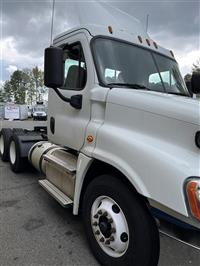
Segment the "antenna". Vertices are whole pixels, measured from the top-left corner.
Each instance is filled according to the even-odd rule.
[[[148,32],[149,20],[149,14],[147,14],[146,21],[146,32]]]
[[[55,4],[55,0],[52,0],[52,11],[51,26],[50,41],[50,46],[53,46],[53,31],[54,17]]]

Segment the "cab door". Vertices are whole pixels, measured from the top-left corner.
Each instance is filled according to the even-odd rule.
[[[72,35],[63,41],[58,42],[58,46],[63,47],[64,53],[64,82],[63,87],[59,89],[63,96],[70,98],[74,95],[82,95],[82,109],[77,109],[73,107],[68,103],[63,101],[51,88],[49,91],[48,123],[48,138],[54,143],[77,150],[80,150],[84,143],[87,124],[89,123],[90,117],[90,101],[89,99],[90,91],[94,83],[94,71],[92,62],[92,58],[89,46],[89,42],[84,32],[80,32]]]

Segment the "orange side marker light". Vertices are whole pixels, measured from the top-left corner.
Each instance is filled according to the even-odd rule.
[[[187,193],[188,200],[191,212],[193,216],[199,220],[200,220],[200,203],[197,197],[198,189],[198,183],[194,181],[190,181],[187,185],[186,189]]]
[[[89,143],[93,142],[94,139],[93,136],[89,135],[88,137],[87,135],[87,142]]]

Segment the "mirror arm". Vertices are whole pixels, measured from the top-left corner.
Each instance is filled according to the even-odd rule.
[[[60,92],[58,88],[54,88],[54,90],[61,99],[66,102],[70,103],[71,99],[66,97]]]
[[[70,105],[76,109],[81,109],[82,107],[82,96],[81,94],[77,95],[74,95],[70,97],[72,98],[68,98],[64,96],[63,95],[59,90],[58,88],[54,88],[55,91],[60,98],[64,101],[70,103]]]

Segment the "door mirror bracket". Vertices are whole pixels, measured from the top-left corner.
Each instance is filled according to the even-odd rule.
[[[82,107],[82,96],[81,94],[77,95],[74,95],[70,97],[72,98],[68,98],[63,95],[59,90],[58,88],[54,88],[54,90],[60,98],[64,101],[68,103],[73,107],[76,109],[81,109]]]

